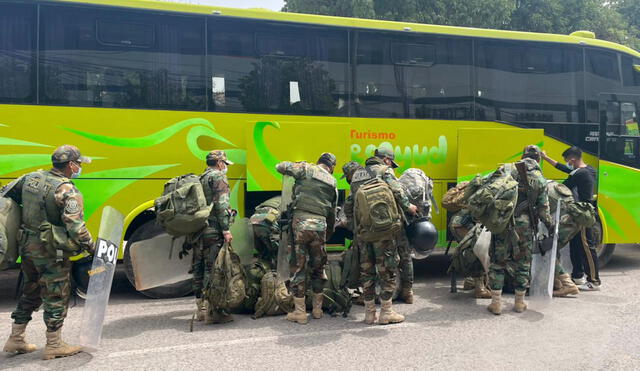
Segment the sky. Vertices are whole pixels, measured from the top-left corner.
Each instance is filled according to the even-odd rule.
[[[227,7],[244,8],[264,8],[278,11],[282,8],[284,4],[284,0],[170,0],[168,1],[177,2],[192,3],[206,5],[215,5]]]

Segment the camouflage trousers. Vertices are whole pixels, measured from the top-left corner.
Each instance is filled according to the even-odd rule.
[[[49,258],[25,256],[23,252],[21,267],[24,278],[24,288],[16,308],[10,317],[18,324],[28,323],[32,318],[32,313],[42,305],[44,310],[43,317],[48,331],[55,331],[62,327],[67,311],[70,294],[70,274],[72,263],[66,259],[57,263],[54,259]],[[27,248],[39,248],[38,246],[32,245]]]
[[[201,298],[203,295],[204,283],[210,278],[213,264],[215,261],[218,252],[224,241],[222,233],[210,227],[206,227],[204,230],[188,237],[185,243],[189,243],[192,247],[192,266],[191,271],[193,278],[193,290],[196,298]]]
[[[396,239],[397,243],[397,248],[399,256],[399,262],[398,273],[400,277],[400,281],[402,289],[411,289],[414,281],[414,275],[413,260],[411,256],[411,247],[409,241],[407,237],[404,229],[401,229]]]
[[[364,299],[368,301],[375,299],[375,294],[376,283],[379,282],[381,290],[380,297],[383,300],[390,300],[396,287],[395,280],[399,262],[398,250],[393,239],[364,243],[360,244],[360,256],[361,282],[363,289]]]
[[[258,257],[262,260],[269,262],[275,267],[278,254],[279,244],[279,236],[267,226],[261,225],[253,225],[254,241],[255,247],[258,252]]]
[[[523,214],[515,218],[515,228],[508,227],[503,233],[497,234],[493,234],[491,244],[489,251],[490,258],[489,279],[491,290],[500,290],[504,287],[505,271],[514,277],[514,289],[520,291],[526,290],[530,279],[530,269],[533,249],[532,242],[533,232],[530,224],[528,215]],[[513,235],[514,230],[518,236]]]
[[[304,218],[293,218],[294,247],[290,257],[290,270],[293,274],[291,281],[292,294],[296,297],[304,297],[306,292],[306,281],[308,274],[310,278],[310,284],[314,293],[321,293],[327,280],[325,269],[327,262],[327,256],[325,247],[326,237],[326,221],[320,219]]]

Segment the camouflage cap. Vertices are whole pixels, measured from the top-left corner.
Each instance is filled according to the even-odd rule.
[[[355,161],[349,161],[342,166],[343,174],[340,179],[344,179],[345,178],[350,177],[358,170],[362,168],[360,164]]]
[[[206,159],[207,162],[218,161],[222,161],[226,163],[228,165],[233,165],[233,162],[229,161],[227,158],[226,153],[222,150],[213,150],[207,154]]]
[[[395,156],[392,148],[391,148],[384,146],[380,146],[382,147],[378,147],[375,151],[375,156],[381,158],[387,158],[391,160],[393,169],[394,168],[398,168],[398,164],[394,161]]]
[[[57,148],[56,148],[51,157],[51,159],[53,164],[63,164],[71,161],[83,163],[91,163],[91,158],[82,156],[79,149],[75,146],[71,145],[63,145]]]
[[[320,157],[317,162],[318,163],[323,163],[332,167],[335,167],[337,162],[335,155],[331,153],[327,152],[324,152]]]
[[[523,157],[540,158],[541,154],[541,149],[536,145],[527,145],[523,150]]]

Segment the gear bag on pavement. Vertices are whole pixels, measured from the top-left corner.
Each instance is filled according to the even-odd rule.
[[[342,275],[341,261],[329,261],[325,269],[325,273],[327,277],[323,291],[324,298],[322,306],[331,316],[336,316],[341,313],[343,317],[347,317],[352,305],[352,298],[351,294],[346,287],[342,286],[341,287]],[[306,300],[307,309],[312,309],[313,291],[310,287],[307,291]]]
[[[211,275],[206,283],[204,291],[206,300],[209,302],[209,308],[230,311],[232,311],[240,307],[245,299],[246,294],[245,275],[239,256],[233,250],[230,244],[225,243],[220,249],[213,265]]]
[[[161,196],[155,199],[154,206],[158,222],[162,225],[169,234],[173,236],[182,236],[196,232],[204,228],[211,211],[212,205],[208,205],[205,196],[204,191],[199,176],[192,174],[186,174],[172,179],[165,183],[163,192]]]
[[[459,183],[454,187],[448,190],[443,196],[441,203],[444,208],[451,212],[456,212],[466,207],[467,205],[465,199],[465,191],[469,183],[468,181],[464,181]]]
[[[269,271],[263,275],[260,284],[260,296],[255,305],[255,312],[253,318],[259,318],[265,316],[273,316],[292,312],[294,308],[293,301],[293,297],[288,291],[284,282],[280,281],[276,271]]]
[[[368,167],[363,170],[358,171],[368,171],[371,179],[359,187],[355,195],[355,205],[357,236],[361,242],[369,242],[387,238],[398,233],[401,227],[401,215],[393,194],[387,183],[374,174]]]
[[[508,162],[486,178],[478,175],[470,182],[465,191],[465,198],[467,202],[470,215],[477,221],[484,225],[490,232],[497,234],[503,232],[512,219],[516,206],[518,195],[518,181],[513,178],[511,174],[511,169],[514,165]]]

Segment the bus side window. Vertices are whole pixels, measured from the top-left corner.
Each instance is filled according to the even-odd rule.
[[[36,7],[32,5],[1,3],[0,8],[0,103],[36,103],[35,64],[36,32]]]

